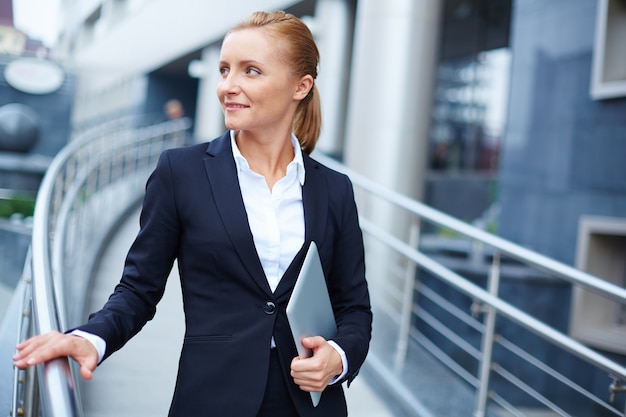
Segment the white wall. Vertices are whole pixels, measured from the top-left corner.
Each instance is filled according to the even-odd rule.
[[[131,8],[124,18],[100,23],[105,28],[96,31],[89,43],[83,44],[73,57],[73,65],[79,70],[95,71],[101,75],[96,89],[133,74],[147,73],[179,57],[219,40],[228,29],[253,12],[259,10],[283,9],[297,2],[282,0],[237,0],[235,8],[233,2],[210,0],[150,0],[142,3],[135,8]]]

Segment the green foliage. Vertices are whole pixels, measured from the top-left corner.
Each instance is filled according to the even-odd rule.
[[[22,214],[25,217],[29,217],[33,215],[34,211],[35,203],[35,199],[29,196],[15,195],[10,198],[0,198],[0,218],[8,218],[12,215],[16,213]]]
[[[450,238],[454,238],[459,236],[459,234],[453,230],[445,227],[441,226],[437,228],[437,232],[436,233],[439,237]]]

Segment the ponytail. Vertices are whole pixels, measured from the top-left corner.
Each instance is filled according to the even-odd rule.
[[[294,132],[299,141],[303,151],[307,154],[312,153],[318,140],[321,130],[322,119],[320,98],[316,85],[314,84],[308,96],[300,102],[295,115],[293,126]]]

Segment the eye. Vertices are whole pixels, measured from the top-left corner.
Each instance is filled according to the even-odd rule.
[[[246,73],[249,75],[261,75],[261,71],[256,68],[252,67],[251,67],[247,69]]]
[[[223,66],[219,67],[219,74],[223,76],[228,74],[229,70],[227,67]]]

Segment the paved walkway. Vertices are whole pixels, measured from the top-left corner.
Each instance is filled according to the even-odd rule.
[[[83,402],[85,409],[85,417],[117,417],[123,415],[137,417],[151,417],[166,416],[171,398],[175,381],[178,357],[182,343],[184,322],[180,290],[176,268],[174,268],[163,299],[160,303],[155,318],[145,326],[143,330],[122,349],[114,354],[98,368],[92,381],[85,382],[82,387]],[[105,302],[121,274],[124,259],[127,251],[138,229],[138,212],[134,212],[118,231],[103,256],[88,304],[89,311],[97,310]],[[393,417],[392,413],[363,377],[358,377],[346,392],[350,417]]]

